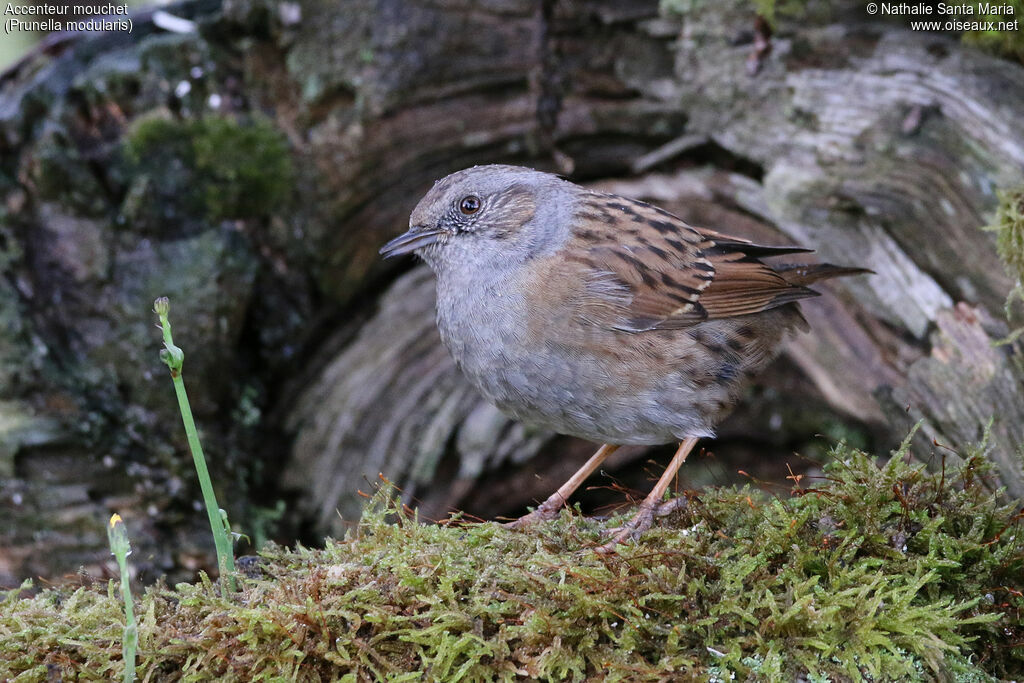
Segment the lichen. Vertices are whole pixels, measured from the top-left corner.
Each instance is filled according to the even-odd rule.
[[[514,532],[492,523],[423,524],[386,491],[379,492],[349,536],[320,550],[271,548],[251,563],[242,591],[226,601],[210,583],[151,587],[139,601],[139,676],[154,679],[426,680],[600,679],[641,681],[671,678],[794,680],[803,674],[810,680],[924,680],[947,677],[968,681],[1024,675],[1024,555],[1019,512],[988,488],[983,446],[964,453],[962,463],[933,472],[908,460],[906,444],[881,467],[865,453],[840,445],[821,480],[798,481],[791,497],[768,497],[752,488],[710,489],[688,495],[688,504],[613,557],[600,557],[592,551],[607,524],[569,512],[528,532]],[[41,680],[54,671],[66,677],[113,677],[120,671],[121,611],[113,588],[50,588],[29,599],[10,594],[0,607],[0,679]]]

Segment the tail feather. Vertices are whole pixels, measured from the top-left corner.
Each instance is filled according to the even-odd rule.
[[[704,250],[708,254],[739,252],[748,257],[757,258],[765,258],[800,253],[812,253],[813,249],[795,246],[771,246],[755,244],[744,240],[734,239],[715,234],[714,239],[714,245]]]
[[[805,286],[823,280],[842,276],[864,274],[871,274],[875,272],[867,268],[838,266],[831,264],[825,263],[823,264],[786,264],[774,266],[774,270],[788,283],[794,286]]]

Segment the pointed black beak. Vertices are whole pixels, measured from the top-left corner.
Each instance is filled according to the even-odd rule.
[[[390,241],[381,248],[379,253],[386,258],[409,253],[438,241],[445,232],[442,228],[418,225],[412,227],[405,233]]]

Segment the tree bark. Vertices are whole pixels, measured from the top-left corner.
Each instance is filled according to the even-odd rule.
[[[195,22],[196,31],[172,34],[159,14],[139,16],[133,33],[56,38],[0,80],[0,193],[3,197],[0,363],[2,514],[0,584],[104,563],[102,521],[116,508],[134,525],[146,572],[185,572],[210,563],[180,427],[148,307],[159,294],[171,296],[175,339],[186,350],[185,372],[225,505],[243,531],[274,529],[278,537],[341,531],[358,516],[363,491],[382,473],[430,518],[456,508],[484,517],[514,513],[548,494],[594,447],[513,424],[476,395],[442,349],[433,324],[433,284],[423,267],[379,262],[379,244],[401,231],[416,200],[437,177],[475,163],[519,163],[566,173],[575,180],[657,203],[696,224],[765,241],[813,246],[823,260],[872,267],[877,275],[839,281],[803,307],[814,331],[795,340],[708,445],[719,456],[687,465],[688,485],[729,480],[737,470],[781,484],[789,470],[812,473],[830,439],[845,437],[883,450],[923,419],[915,453],[927,462],[976,442],[993,418],[989,452],[1010,495],[1023,496],[1024,387],[1020,345],[992,345],[1008,331],[1001,305],[1012,285],[983,226],[996,206],[996,189],[1020,185],[1024,158],[1024,67],[965,47],[956,38],[871,20],[855,2],[779,22],[769,53],[754,48],[759,30],[751,4],[707,2],[679,14],[656,3],[496,0],[476,6],[457,2],[241,2],[180,4],[170,11]],[[624,449],[608,465],[626,488],[647,486],[642,449]],[[276,528],[268,522],[278,500],[289,501],[289,514]]]

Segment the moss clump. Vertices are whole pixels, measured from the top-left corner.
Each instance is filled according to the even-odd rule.
[[[1008,321],[1012,323],[1015,318],[1012,305],[1016,301],[1024,302],[1024,186],[1012,190],[999,192],[999,202],[992,225],[984,226],[984,230],[996,233],[996,245],[998,254],[1005,265],[1008,274],[1016,282],[1006,299],[1005,310]],[[1004,341],[1008,343],[1024,334],[1024,326],[1013,331]]]
[[[906,445],[882,468],[864,453],[840,446],[822,481],[800,487],[787,499],[769,498],[750,488],[711,489],[689,497],[688,505],[615,556],[601,558],[588,549],[601,542],[602,524],[568,512],[529,533],[513,532],[494,524],[425,525],[381,493],[350,537],[320,550],[269,550],[261,560],[260,578],[246,580],[241,594],[225,601],[210,583],[151,588],[139,602],[139,671],[150,680],[176,679],[419,680],[565,679],[662,680],[671,678],[793,680],[804,674],[816,680],[923,680],[951,676],[965,681],[1024,675],[1024,559],[1019,514],[984,485],[988,467],[979,450],[965,454],[962,464],[935,474],[905,460]],[[122,616],[114,590],[78,589],[46,590],[31,599],[7,599],[0,610],[0,679],[44,680],[49,669],[69,678],[117,675]]]
[[[293,169],[286,140],[272,124],[258,118],[243,124],[227,117],[211,116],[187,121],[158,116],[142,119],[135,124],[125,140],[126,177],[133,179],[123,206],[124,217],[135,222],[157,210],[156,218],[179,220],[183,217],[209,222],[231,219],[260,218],[280,209],[290,196],[293,178]]]
[[[990,3],[980,2],[974,3],[975,14],[958,17],[971,22],[993,22],[996,28],[1000,22],[1011,23],[1017,20],[1018,30],[998,30],[968,31],[963,34],[963,41],[968,44],[977,46],[1004,57],[1024,62],[1024,30],[1019,23],[1024,15],[1024,0],[1006,0],[999,3]],[[1012,8],[1012,14],[983,14],[985,7]]]
[[[993,30],[965,31],[960,35],[964,43],[982,48],[1001,57],[1024,62],[1024,27],[1020,24],[1024,13],[1024,0],[1008,0],[998,3],[983,2],[967,3],[973,10],[972,14],[945,15],[924,17],[928,19],[940,19],[940,24],[950,19],[973,23],[993,22]],[[832,21],[835,14],[834,3],[824,3],[811,0],[748,0],[750,6],[775,29],[782,19],[821,22]],[[686,15],[708,4],[707,0],[660,0],[661,12]],[[986,14],[985,9],[994,7],[1004,10],[1009,7],[1011,14]],[[1011,24],[1017,19],[1017,30],[998,30],[1000,23]]]
[[[756,8],[758,14],[763,17],[773,27],[777,25],[778,18],[782,17],[789,18],[804,18],[808,10],[808,4],[807,0],[753,0],[754,7]]]

